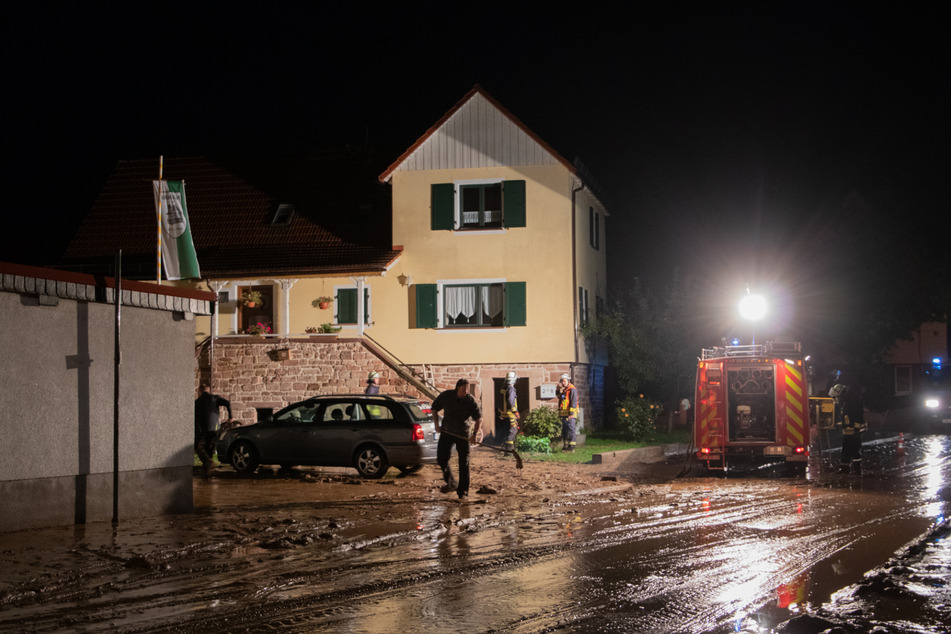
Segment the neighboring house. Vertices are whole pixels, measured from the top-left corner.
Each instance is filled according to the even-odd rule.
[[[507,371],[517,371],[520,408],[524,413],[542,403],[554,404],[553,385],[567,371],[582,393],[582,417],[594,425],[603,418],[604,360],[592,357],[577,329],[593,318],[606,293],[605,208],[581,170],[555,152],[477,85],[381,175],[364,153],[243,162],[202,159],[165,160],[164,178],[185,181],[188,210],[203,280],[197,285],[219,293],[216,318],[196,320],[197,338],[215,390],[233,400],[236,417],[249,421],[314,392],[361,392],[368,369],[382,371],[383,391],[432,396],[466,376],[481,400],[491,433],[496,394]],[[120,162],[66,254],[72,266],[102,264],[121,246],[124,256],[141,262],[143,277],[155,272],[155,214],[150,180],[158,176],[158,160]],[[248,290],[262,294],[253,307],[240,300]],[[341,331],[335,334],[315,334],[307,331],[323,324]],[[259,322],[271,331],[262,338],[247,333]],[[328,308],[319,307],[322,297],[333,298]]]
[[[116,316],[114,279],[7,263],[0,263],[0,310],[6,319],[0,342],[5,357],[0,372],[0,429],[5,449],[0,465],[0,531],[109,520],[118,506],[118,519],[192,511],[194,324],[194,317],[209,314],[214,301],[214,294],[122,279],[121,314]]]
[[[936,382],[940,382],[948,376],[949,346],[947,322],[929,322],[920,325],[912,334],[910,339],[899,340],[888,350],[884,362],[890,367],[893,377],[893,396],[898,397],[915,394]]]

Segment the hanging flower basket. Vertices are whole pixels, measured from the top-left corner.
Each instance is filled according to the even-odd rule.
[[[255,291],[246,291],[242,293],[241,300],[242,304],[247,307],[253,308],[262,301],[262,295],[259,291]]]
[[[321,296],[312,301],[312,306],[316,308],[325,309],[329,307],[331,302],[334,301],[332,297],[325,296]]]

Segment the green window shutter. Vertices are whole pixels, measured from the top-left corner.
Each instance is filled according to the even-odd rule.
[[[526,326],[526,282],[508,282],[504,284],[504,326]]]
[[[337,308],[337,322],[340,324],[357,324],[357,294],[356,289],[339,289],[336,302]]]
[[[436,328],[437,324],[437,286],[434,284],[416,284],[414,287],[416,295],[416,328]]]
[[[504,181],[503,186],[503,226],[507,228],[510,227],[526,227],[526,192],[525,188],[526,184],[524,180],[518,180],[516,181]]]
[[[454,184],[451,183],[431,184],[431,230],[453,230],[455,217],[455,191]]]

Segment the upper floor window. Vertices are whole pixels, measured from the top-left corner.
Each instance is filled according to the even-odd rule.
[[[497,229],[526,226],[526,182],[522,180],[465,180],[452,183],[437,183],[431,185],[431,229],[436,230],[467,231],[476,230]]]
[[[593,207],[589,207],[589,243],[595,250],[599,250],[600,244],[600,216]]]
[[[474,185],[461,185],[460,190],[460,207],[461,215],[459,229],[478,228],[502,228],[502,183]]]
[[[589,322],[589,313],[588,290],[578,286],[578,302],[579,326],[587,326]]]

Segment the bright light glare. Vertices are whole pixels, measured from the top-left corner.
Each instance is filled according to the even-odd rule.
[[[766,301],[762,296],[747,294],[742,297],[738,306],[740,316],[747,320],[754,321],[761,319],[765,316],[767,309]]]
[[[927,408],[933,409],[938,408],[940,404],[938,399],[934,398],[927,398],[924,403]]]

